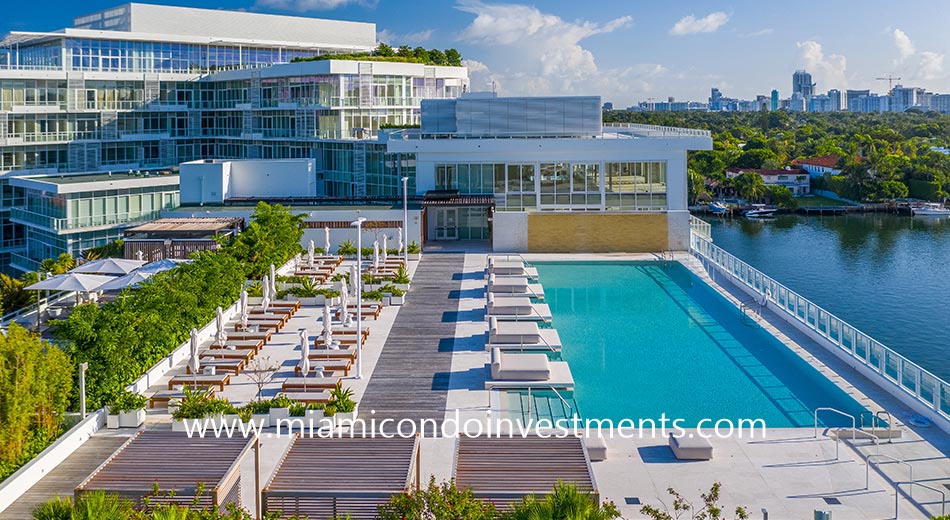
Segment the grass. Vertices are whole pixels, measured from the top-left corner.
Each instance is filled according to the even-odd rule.
[[[798,203],[799,207],[809,207],[832,206],[847,206],[851,205],[845,202],[817,195],[810,195],[812,196],[797,197],[796,200]]]

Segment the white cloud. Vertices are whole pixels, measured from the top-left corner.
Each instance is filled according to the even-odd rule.
[[[922,51],[920,54],[920,61],[918,70],[918,74],[921,79],[926,79],[931,80],[939,78],[943,76],[943,69],[944,55],[930,51]]]
[[[750,33],[745,34],[744,36],[749,37],[759,37],[773,34],[775,32],[773,28],[765,28],[760,30]]]
[[[333,10],[351,4],[360,5],[366,7],[375,7],[378,0],[257,0],[254,7],[261,7],[300,12]]]
[[[397,34],[387,29],[377,32],[377,41],[395,46],[406,45],[417,45],[426,42],[431,39],[435,29],[429,29],[413,33],[403,34]]]
[[[800,59],[804,64],[806,69],[812,73],[821,90],[835,88],[841,89],[847,86],[846,72],[847,61],[845,56],[837,54],[825,54],[821,44],[812,40],[796,43],[800,53]]]
[[[682,18],[670,29],[669,34],[677,36],[704,33],[710,33],[714,32],[727,23],[730,17],[724,12],[718,11],[709,14],[702,18],[697,18],[693,15],[689,15]]]
[[[594,94],[611,95],[611,91],[625,86],[619,84],[618,71],[601,71],[596,63],[594,55],[581,45],[582,41],[592,36],[614,32],[632,25],[632,17],[624,16],[602,23],[581,20],[567,21],[555,15],[544,13],[535,7],[521,4],[491,4],[476,0],[463,0],[456,5],[459,10],[476,16],[459,36],[463,41],[484,47],[488,51],[481,55],[493,58],[479,63],[478,69],[470,69],[472,90],[486,90],[493,80],[500,92],[507,94],[534,95],[557,94]]]
[[[899,29],[894,29],[893,34],[894,43],[898,50],[900,55],[900,61],[903,61],[916,53],[916,49],[913,43],[908,36],[908,35],[898,28]]]

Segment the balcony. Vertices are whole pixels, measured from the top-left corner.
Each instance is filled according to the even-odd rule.
[[[38,226],[58,233],[79,231],[113,226],[119,226],[135,222],[152,220],[160,217],[161,209],[146,212],[124,213],[66,218],[53,217],[30,211],[23,208],[11,208],[11,220],[26,225]]]

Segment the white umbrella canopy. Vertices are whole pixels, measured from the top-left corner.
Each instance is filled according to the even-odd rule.
[[[310,371],[310,361],[309,356],[310,352],[309,335],[307,329],[299,329],[299,341],[301,353],[301,357],[300,366],[303,377],[306,377]]]
[[[315,248],[314,241],[310,239],[307,251],[307,257],[308,259],[307,263],[309,267],[313,267],[315,262]]]
[[[378,240],[373,242],[373,267],[378,269],[380,260],[379,255],[379,244]]]
[[[72,273],[98,274],[111,275],[125,275],[146,264],[145,260],[134,260],[111,258],[103,258],[105,259],[93,260],[71,270]]]
[[[383,235],[382,247],[381,251],[382,261],[385,265],[387,259],[388,237],[385,235]]]
[[[400,254],[402,253],[404,248],[403,239],[403,228],[399,226],[397,230],[398,236],[397,250]]]
[[[198,332],[196,328],[192,328],[190,332],[190,356],[188,365],[193,374],[198,374],[200,367],[198,348]]]
[[[220,306],[216,308],[216,333],[215,340],[218,346],[222,346],[226,345],[228,336],[227,335],[225,324],[225,321],[221,307]]]
[[[27,290],[66,291],[77,292],[89,292],[97,289],[106,283],[115,280],[115,276],[106,276],[90,274],[80,274],[71,272],[51,277],[26,287]]]
[[[242,325],[242,328],[246,328],[249,317],[248,300],[248,295],[246,290],[242,290],[240,294],[240,317]]]
[[[324,229],[324,255],[331,255],[330,244],[330,230],[328,226]]]
[[[126,275],[115,278],[115,277],[110,281],[98,287],[96,290],[103,291],[119,291],[130,287],[134,288],[152,276],[155,273],[143,272],[140,270],[136,270]]]
[[[164,259],[145,264],[134,272],[149,273],[154,274],[172,269],[182,264],[191,262],[191,260],[171,259]]]

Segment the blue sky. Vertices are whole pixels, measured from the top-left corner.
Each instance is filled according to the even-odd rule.
[[[792,71],[804,67],[814,74],[818,90],[858,88],[886,91],[886,83],[873,78],[890,74],[903,77],[902,83],[940,92],[950,92],[950,63],[944,63],[950,47],[945,28],[949,18],[947,0],[919,0],[907,9],[888,1],[801,0],[793,4],[738,0],[725,4],[687,0],[662,2],[650,0],[551,0],[529,3],[476,0],[170,0],[161,3],[374,22],[383,41],[442,48],[457,47],[469,62],[474,90],[489,89],[493,80],[502,94],[596,94],[622,107],[648,98],[705,100],[712,85],[721,88],[726,96],[749,98],[778,89],[783,97],[789,96]],[[71,17],[117,5],[120,0],[46,1],[40,11],[30,2],[7,2],[0,23],[0,30],[51,30],[71,25]]]

